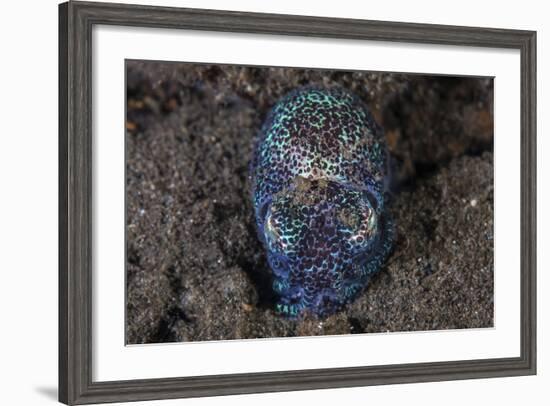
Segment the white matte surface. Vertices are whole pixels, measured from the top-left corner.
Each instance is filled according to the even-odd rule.
[[[321,368],[519,356],[519,51],[342,40],[332,40],[279,36],[236,34],[104,26],[96,26],[93,33],[94,179],[94,293],[93,304],[94,360],[93,375],[97,381]],[[333,336],[329,337],[240,340],[213,342],[124,346],[124,110],[125,97],[124,58],[155,60],[311,67],[406,72],[439,73],[495,76],[495,328],[473,330]]]

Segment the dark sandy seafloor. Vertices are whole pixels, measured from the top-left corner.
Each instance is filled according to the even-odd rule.
[[[127,344],[181,341],[215,340],[375,332],[493,327],[493,86],[492,79],[353,72],[162,63],[129,61],[127,65],[127,182]],[[248,168],[256,135],[270,107],[289,90],[306,85],[346,87],[364,100],[385,132],[392,163],[393,195],[388,208],[395,222],[397,235],[393,252],[384,266],[360,296],[340,312],[323,320],[310,316],[297,320],[288,320],[274,313],[269,269],[263,249],[257,237],[250,195]]]

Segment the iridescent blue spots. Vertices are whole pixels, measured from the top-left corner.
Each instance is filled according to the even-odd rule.
[[[304,88],[292,92],[278,102],[270,112],[262,128],[251,166],[251,174],[255,215],[260,238],[265,247],[273,278],[273,288],[278,298],[276,311],[294,318],[308,311],[321,317],[333,313],[352,300],[364,289],[372,275],[379,271],[392,246],[392,227],[385,211],[384,198],[386,151],[382,132],[363,103],[352,94],[339,88],[324,89]]]

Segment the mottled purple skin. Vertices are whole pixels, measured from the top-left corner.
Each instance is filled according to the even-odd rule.
[[[260,238],[266,250],[273,277],[273,288],[277,296],[276,310],[283,315],[295,317],[307,312],[322,316],[333,313],[352,300],[364,289],[373,274],[379,271],[392,246],[392,228],[385,212],[384,197],[386,178],[386,150],[382,132],[363,103],[352,94],[339,88],[324,89],[304,88],[292,92],[278,102],[269,114],[262,128],[251,165],[251,174],[255,215]]]

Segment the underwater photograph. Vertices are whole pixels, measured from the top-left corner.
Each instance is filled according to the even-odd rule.
[[[126,175],[126,344],[137,344],[487,328],[494,327],[493,188],[493,78],[343,70],[127,60],[125,137]]]

